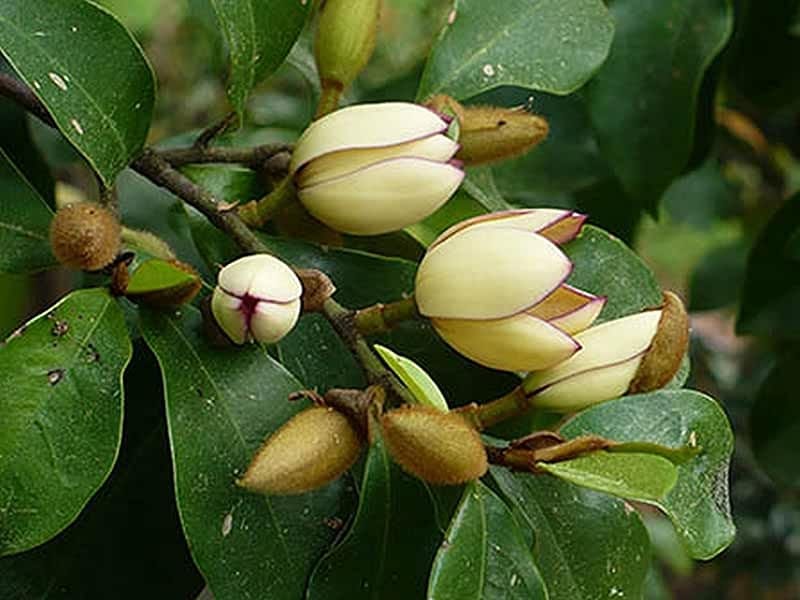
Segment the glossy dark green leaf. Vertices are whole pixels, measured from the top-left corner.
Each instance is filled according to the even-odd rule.
[[[244,203],[249,200],[259,198],[265,195],[267,191],[260,181],[257,173],[249,169],[236,166],[204,165],[190,165],[180,169],[187,177],[213,194],[215,198],[229,203],[238,202]]]
[[[669,2],[658,0],[616,0],[610,8],[617,28],[609,59],[587,88],[590,112],[603,154],[629,194],[650,210],[655,210],[660,196],[669,184],[686,166],[692,149],[698,92],[705,72],[727,41],[732,31],[733,15],[729,0],[680,0]]]
[[[439,93],[445,93],[462,100],[501,85],[511,85],[560,94],[569,93],[584,84],[606,59],[614,32],[614,25],[603,3],[598,0],[539,0],[522,3],[511,0],[498,0],[488,3],[481,0],[459,0],[449,16],[448,21],[429,57],[418,92],[418,99]]]
[[[124,381],[126,396],[123,439],[119,457],[108,480],[88,504],[76,521],[54,539],[32,550],[0,559],[0,596],[5,600],[87,600],[107,597],[111,592],[116,600],[140,600],[144,598],[194,598],[202,586],[202,578],[193,563],[180,526],[175,500],[160,374],[153,355],[142,345],[136,347],[133,360],[126,370]]]
[[[506,210],[512,208],[505,200],[497,187],[491,167],[484,166],[468,168],[466,177],[463,183],[463,188],[469,195],[489,212]]]
[[[502,468],[491,468],[492,477],[514,511],[517,521],[529,529],[534,539],[533,553],[534,559],[545,582],[550,600],[592,600],[604,598],[640,598],[650,559],[650,550],[646,531],[636,511],[621,500],[567,483],[549,475],[516,474]]]
[[[436,238],[441,233],[451,226],[463,220],[486,213],[487,209],[474,197],[462,189],[438,210],[426,219],[406,228],[405,231],[424,247],[429,246]]]
[[[621,497],[627,499],[645,501],[658,501],[665,497],[675,484],[677,479],[677,469],[670,460],[653,454],[637,453],[614,453],[599,451],[570,460],[553,463],[540,463],[540,469],[574,484]]]
[[[468,485],[433,564],[427,595],[428,600],[546,600],[548,596],[544,583],[533,560],[533,554],[512,513],[502,500],[479,480]]]
[[[690,460],[678,466],[678,480],[674,487],[663,499],[648,501],[662,509],[671,519],[693,558],[710,559],[727,547],[733,539],[735,531],[731,516],[728,489],[729,462],[733,448],[733,437],[727,417],[720,407],[712,398],[691,390],[663,390],[646,394],[630,396],[600,404],[576,415],[561,428],[561,433],[568,438],[591,433],[619,441],[644,441],[675,448],[686,446],[700,448],[701,452]]]
[[[744,239],[715,248],[706,254],[692,272],[689,284],[689,310],[694,311],[711,310],[734,305],[738,302],[745,276],[748,248]]]
[[[0,50],[49,110],[63,135],[79,150],[107,184],[111,184],[116,176],[142,148],[149,129],[155,95],[154,76],[140,47],[130,34],[109,12],[86,0],[5,0],[0,20]]]
[[[74,292],[14,334],[0,350],[0,412],[3,416],[0,426],[0,555],[16,553],[33,547],[51,538],[72,522],[108,476],[116,459],[121,437],[122,415],[122,374],[131,356],[131,346],[121,309],[105,290],[91,289]]]
[[[717,161],[711,159],[697,169],[675,180],[665,191],[662,201],[665,210],[674,221],[687,224],[702,230],[712,226],[720,220],[731,216],[738,204],[736,188],[726,180]]]
[[[308,583],[307,600],[402,600],[425,597],[426,578],[441,538],[428,488],[423,482],[405,473],[392,462],[383,442],[378,435],[369,452],[360,489],[359,507],[352,525],[340,544],[336,546],[319,562]]]
[[[797,374],[800,367],[800,355],[794,350],[783,354],[758,391],[756,401],[751,410],[750,425],[753,450],[762,468],[776,481],[787,486],[800,487],[800,473],[796,458],[800,449],[800,405],[796,400],[796,388]]]
[[[608,320],[662,305],[662,294],[660,288],[652,273],[640,258],[620,240],[602,230],[592,226],[584,226],[582,233],[578,238],[565,246],[565,251],[574,264],[574,270],[568,281],[572,285],[595,294],[607,296],[608,300],[599,320]]]
[[[267,497],[249,493],[235,485],[236,476],[243,473],[263,439],[305,406],[300,402],[288,402],[288,395],[302,386],[260,346],[216,350],[202,337],[199,311],[185,306],[177,313],[142,311],[142,334],[158,359],[163,373],[178,504],[182,525],[195,560],[218,600],[239,600],[245,598],[297,599],[302,595],[309,572],[336,535],[326,523],[347,518],[353,500],[345,477],[315,492],[297,496]]]
[[[800,338],[800,320],[797,309],[800,304],[800,261],[787,244],[800,228],[800,193],[788,199],[785,203],[773,216],[758,236],[748,258],[736,330],[740,333],[766,335],[781,338]]]
[[[4,248],[0,254],[0,273],[22,273],[36,271],[53,266],[57,263],[50,250],[49,237],[49,227],[53,214],[37,191],[11,161],[7,154],[0,147],[0,247]]]
[[[227,43],[229,59],[228,96],[235,110],[241,115],[250,91],[267,76],[276,70],[285,59],[301,31],[312,3],[296,0],[210,0]]]
[[[132,272],[125,294],[131,295],[144,294],[190,284],[199,278],[195,275],[191,274],[162,259],[148,259]]]

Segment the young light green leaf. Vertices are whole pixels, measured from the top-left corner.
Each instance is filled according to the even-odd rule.
[[[305,406],[302,402],[288,402],[288,395],[302,387],[299,382],[269,356],[264,348],[258,345],[228,350],[214,349],[201,335],[202,326],[199,312],[189,305],[174,313],[140,310],[143,336],[159,361],[164,383],[178,505],[183,529],[195,560],[217,600],[267,597],[277,600],[295,600],[303,595],[310,571],[333,540],[336,532],[326,525],[326,520],[348,518],[353,500],[346,481],[340,479],[312,493],[294,496],[266,497],[244,491],[233,483],[244,472],[263,439]]]
[[[210,0],[225,38],[228,49],[230,65],[228,84],[228,96],[236,112],[242,116],[249,92],[267,76],[276,70],[285,59],[303,28],[311,3],[297,0]]]
[[[662,390],[645,394],[629,396],[597,405],[576,415],[561,428],[560,433],[569,438],[587,434],[594,434],[623,442],[647,441],[670,447],[689,446],[701,450],[696,456],[678,466],[678,478],[674,487],[661,499],[644,501],[657,505],[669,516],[692,556],[701,559],[709,559],[725,549],[733,540],[735,529],[731,516],[728,492],[728,473],[733,441],[730,425],[724,412],[712,398],[691,390]]]
[[[417,401],[422,404],[448,413],[449,409],[445,398],[435,382],[425,370],[413,361],[392,351],[386,347],[377,344],[373,347],[390,368],[410,390]]]
[[[62,134],[81,152],[107,185],[111,184],[116,176],[142,148],[149,130],[155,95],[155,83],[153,74],[141,48],[128,31],[105,9],[85,0],[5,0],[0,15],[0,51],[48,109]]]
[[[547,600],[548,594],[526,539],[512,513],[502,500],[484,484],[478,481],[466,486],[460,503],[437,554],[431,570],[427,596],[428,600]]]
[[[649,543],[646,531],[637,512],[621,500],[573,485],[549,475],[533,475],[525,473],[513,473],[503,468],[491,468],[491,475],[520,523],[525,525],[535,542],[533,549],[534,559],[546,584],[550,600],[595,600],[601,598],[640,598],[650,559]]]
[[[49,246],[49,227],[53,214],[39,194],[11,161],[7,154],[0,147],[0,246],[3,250],[0,254],[0,273],[22,273],[40,270],[57,264]]]
[[[732,32],[733,12],[729,0],[683,0],[668,2],[657,0],[617,0],[609,6],[617,28],[608,60],[586,89],[591,117],[603,153],[628,193],[654,212],[659,198],[669,184],[686,166],[692,147],[698,94],[703,77],[715,56],[722,50]],[[626,102],[622,98],[636,98]]]
[[[567,461],[551,463],[537,463],[539,468],[571,483],[628,499],[644,501],[658,501],[665,497],[677,480],[677,469],[674,464],[665,458],[653,454],[633,453],[614,453],[599,451]]]
[[[131,357],[132,351],[122,311],[115,300],[103,289],[88,289],[74,292],[14,333],[0,350],[0,415],[0,535],[0,555],[13,554],[33,547],[53,537],[73,521],[108,476],[116,459],[121,437],[122,415],[122,374]]]
[[[560,94],[567,94],[584,84],[606,59],[613,35],[614,26],[606,8],[601,0],[543,0],[521,3],[514,0],[459,0],[448,17],[448,21],[427,62],[417,97],[423,99],[438,93],[445,93],[463,100],[484,91],[503,85],[512,85]]]
[[[425,581],[441,535],[436,523],[432,497],[426,484],[402,471],[391,459],[381,438],[377,436],[369,452],[360,489],[359,507],[349,531],[340,543],[322,558],[311,576],[305,598],[309,600],[330,600],[334,598],[396,600],[405,600],[425,597]]]
[[[170,262],[160,259],[150,259],[142,263],[132,274],[125,293],[131,295],[144,294],[151,292],[173,288],[188,284],[197,281],[198,277],[179,268]]]

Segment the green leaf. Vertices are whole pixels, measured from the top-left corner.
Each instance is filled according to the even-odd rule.
[[[739,203],[737,189],[725,178],[721,166],[715,158],[706,162],[699,168],[675,180],[665,192],[662,201],[665,210],[674,221],[687,224],[699,230],[703,231],[715,225],[717,221],[735,214]]]
[[[425,483],[405,473],[392,462],[381,438],[377,436],[369,452],[360,489],[359,507],[352,525],[341,543],[335,547],[319,562],[310,579],[306,596],[306,600],[359,600],[363,599],[402,600],[425,597],[425,581],[442,534],[437,526],[431,496]]]
[[[190,165],[180,168],[184,175],[210,192],[216,198],[230,203],[237,202],[243,203],[266,195],[267,191],[255,171],[241,167],[228,165],[224,166],[216,165]]]
[[[628,499],[643,501],[657,501],[663,499],[676,483],[677,477],[677,470],[674,464],[665,458],[653,454],[637,453],[615,453],[599,451],[567,461],[552,463],[538,463],[541,469],[574,484]]]
[[[0,423],[0,555],[16,553],[33,547],[53,537],[73,521],[108,476],[116,459],[121,437],[122,415],[122,374],[131,356],[131,346],[121,309],[105,290],[91,289],[74,292],[16,332],[0,350],[0,414],[4,415]]]
[[[230,101],[237,113],[242,116],[249,93],[259,83],[278,68],[288,54],[303,28],[311,3],[297,0],[210,0],[225,38],[228,48],[230,69],[227,90]]]
[[[176,507],[163,403],[159,402],[163,394],[158,366],[151,354],[143,345],[136,345],[133,360],[125,372],[124,385],[129,402],[125,402],[124,431],[119,457],[108,480],[71,525],[52,540],[32,550],[0,559],[0,596],[5,600],[85,600],[108,597],[111,589],[115,600],[140,600],[144,598],[194,598],[204,583],[193,563],[181,529]]]
[[[678,480],[674,487],[662,500],[645,500],[660,508],[669,516],[692,556],[701,559],[710,559],[727,547],[733,540],[735,529],[731,518],[728,487],[729,462],[733,448],[733,437],[728,420],[719,406],[712,398],[691,390],[663,390],[646,394],[629,396],[597,405],[578,414],[564,425],[560,431],[565,437],[571,438],[586,434],[594,434],[620,441],[645,441],[671,447],[686,446],[700,448],[701,452],[690,460],[678,466]]]
[[[0,247],[4,248],[0,255],[0,273],[22,273],[36,271],[54,266],[56,262],[51,252],[49,242],[49,226],[53,215],[40,195],[11,161],[7,154],[0,147]]]
[[[518,522],[524,523],[534,536],[535,542],[533,549],[534,559],[546,584],[550,600],[593,600],[603,598],[640,598],[650,559],[649,544],[646,531],[636,511],[621,500],[575,486],[548,475],[535,475],[509,472],[505,469],[493,467],[491,471],[492,477],[514,511]]]
[[[466,177],[463,184],[463,189],[482,206],[489,212],[506,210],[512,208],[505,200],[500,193],[496,185],[491,167],[473,167],[468,169]]]
[[[522,3],[512,0],[498,0],[488,3],[482,0],[459,0],[428,59],[417,96],[420,100],[437,93],[446,93],[458,99],[465,99],[501,85],[512,85],[559,94],[569,93],[584,84],[606,59],[614,32],[614,27],[606,8],[600,0],[540,0]]]
[[[428,600],[547,600],[548,594],[543,581],[533,560],[533,555],[512,513],[502,500],[486,486],[479,481],[468,485],[433,564],[427,596]]]
[[[111,184],[116,176],[142,148],[150,125],[155,95],[154,77],[141,48],[127,30],[105,9],[84,0],[5,0],[0,20],[0,49],[15,69],[49,110],[62,134],[81,152],[107,185]]]
[[[788,199],[773,216],[758,237],[748,258],[742,295],[736,329],[738,333],[763,335],[780,338],[800,338],[800,320],[797,309],[800,302],[800,262],[787,244],[800,229],[800,193]]]
[[[443,395],[435,382],[425,370],[413,361],[394,352],[388,348],[377,344],[373,347],[384,361],[409,389],[417,401],[421,404],[447,412],[449,408]]]
[[[194,558],[218,600],[268,597],[278,600],[295,600],[303,595],[307,576],[335,535],[325,520],[348,517],[352,499],[343,478],[313,493],[284,497],[267,497],[249,493],[234,484],[237,475],[243,473],[263,439],[305,406],[287,401],[288,395],[302,387],[289,373],[271,359],[261,345],[226,350],[214,349],[202,338],[200,313],[191,306],[172,314],[142,310],[141,326],[146,341],[158,359],[163,374],[180,518]]]
[[[689,284],[689,311],[695,311],[712,310],[735,305],[740,298],[742,286],[745,277],[748,249],[746,240],[741,239],[714,248],[705,254],[692,272]]]
[[[800,405],[796,400],[797,373],[800,366],[800,355],[796,350],[782,353],[777,363],[759,389],[750,416],[750,426],[753,451],[760,465],[773,479],[781,484],[795,488],[800,487],[800,472],[797,466],[797,457],[800,450]]]
[[[451,226],[463,220],[486,213],[486,209],[481,203],[462,189],[439,209],[426,219],[408,227],[404,231],[414,238],[422,247],[427,247],[444,231]]]
[[[142,294],[179,287],[197,281],[198,277],[179,268],[167,261],[160,259],[150,259],[142,263],[131,275],[126,294],[133,295]]]
[[[603,230],[587,225],[578,238],[565,246],[565,252],[574,263],[574,270],[568,281],[569,284],[598,295],[608,296],[608,301],[600,316],[600,321],[614,319],[646,309],[662,305],[662,295],[661,290],[651,271],[637,255],[621,241]]]
[[[617,0],[609,7],[617,27],[609,59],[587,88],[587,97],[593,122],[603,154],[629,194],[654,212],[659,198],[669,184],[686,166],[692,149],[698,94],[704,74],[730,37],[733,25],[733,15],[729,0],[679,0],[668,2],[657,0]]]

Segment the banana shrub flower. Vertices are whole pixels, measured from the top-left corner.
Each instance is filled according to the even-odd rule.
[[[290,165],[290,170],[301,202],[314,217],[335,230],[356,235],[371,235],[395,231],[422,220],[434,212],[450,198],[462,181],[464,173],[459,162],[451,160],[459,148],[458,144],[446,135],[451,119],[422,106],[409,103],[392,102],[386,103],[355,105],[338,110],[312,123],[297,142]]]
[[[529,371],[548,368],[572,356],[582,347],[574,335],[590,326],[605,305],[606,298],[587,293],[565,283],[574,266],[558,246],[573,239],[580,231],[586,217],[573,211],[550,209],[530,209],[499,212],[470,219],[448,229],[431,245],[421,263],[416,276],[415,295],[420,314],[429,317],[439,335],[458,352],[487,367],[511,371]]]
[[[581,349],[568,359],[548,369],[528,374],[522,385],[531,406],[561,412],[573,412],[597,403],[618,397],[628,392],[645,392],[662,387],[671,380],[678,369],[688,346],[688,318],[681,299],[669,292],[665,292],[663,307],[646,311],[609,321],[590,328],[574,337],[581,345]]]
[[[298,277],[290,267],[278,259],[268,254],[257,254],[243,257],[223,267],[218,276],[218,284],[214,290],[211,302],[211,311],[218,325],[235,344],[243,344],[248,341],[253,342],[274,343],[283,338],[294,326],[298,319],[301,307],[302,285]]]

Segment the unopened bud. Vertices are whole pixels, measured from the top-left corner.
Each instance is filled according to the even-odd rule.
[[[50,239],[53,252],[57,260],[65,266],[86,271],[97,271],[109,265],[116,257],[120,249],[121,229],[119,221],[109,210],[95,203],[79,202],[69,204],[58,210],[51,224]]]
[[[544,140],[548,134],[549,126],[545,119],[529,112],[522,107],[510,108],[487,106],[464,106],[448,96],[438,95],[430,99],[426,104],[434,110],[454,114],[459,120],[459,142],[461,147],[456,156],[468,166],[476,165],[504,160],[524,154]]]
[[[380,11],[380,0],[323,0],[320,7],[314,51],[320,77],[323,87],[335,87],[340,91],[349,86],[368,62],[374,49]]]
[[[255,455],[246,472],[236,483],[249,491],[265,494],[283,495],[304,493],[319,488],[341,476],[356,460],[363,442],[349,420],[339,412],[329,407],[312,407],[297,414],[267,439]]]
[[[429,407],[414,405],[390,411],[381,417],[381,428],[388,451],[396,462],[407,472],[430,483],[452,485],[479,478],[486,472],[488,465],[486,451],[477,432],[459,415],[453,412],[445,413]]]

